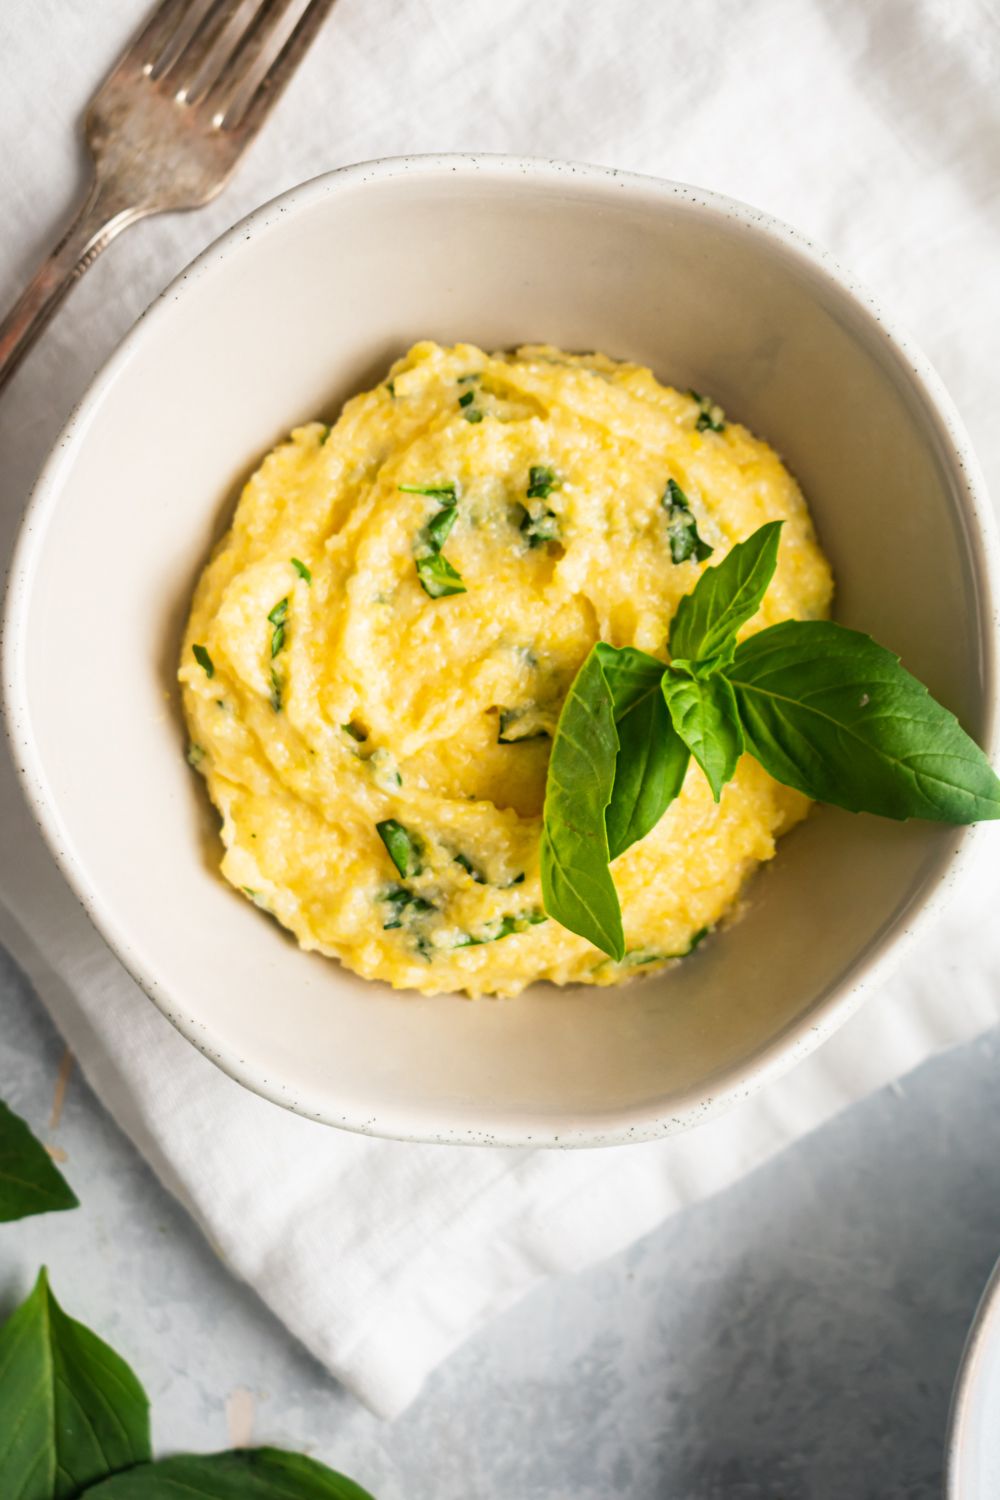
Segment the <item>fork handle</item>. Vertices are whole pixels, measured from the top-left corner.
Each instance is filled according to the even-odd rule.
[[[119,232],[143,216],[143,210],[116,200],[96,178],[87,197],[61,238],[41,265],[15,305],[0,324],[0,390],[4,386],[21,359],[32,346],[69,290]]]

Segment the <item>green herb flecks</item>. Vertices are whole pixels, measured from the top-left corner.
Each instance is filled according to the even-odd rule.
[[[306,564],[296,557],[292,557],[290,560],[293,567],[301,578],[307,585],[311,585],[313,576],[311,571]]]
[[[331,424],[323,424],[323,430],[318,441],[318,446],[321,447],[325,445],[329,438],[332,430]]]
[[[696,403],[699,409],[695,425],[698,431],[710,431],[721,434],[725,429],[724,411],[709,397],[705,397],[692,389],[687,392]]]
[[[433,904],[403,886],[395,885],[387,888],[379,894],[379,900],[386,904],[389,909],[389,919],[383,923],[383,930],[394,930],[404,927],[404,917],[425,915],[435,910]]]
[[[467,591],[460,574],[443,555],[441,550],[453,528],[458,515],[455,485],[410,488],[409,492],[425,494],[438,500],[441,508],[428,522],[418,538],[414,554],[417,576],[425,592],[434,599],[460,594]]]
[[[446,482],[437,484],[401,484],[397,486],[398,490],[405,493],[420,495],[429,497],[453,504],[457,502],[457,488],[455,482]]]
[[[519,530],[527,540],[529,548],[534,549],[546,543],[559,541],[561,533],[559,519],[554,511],[546,507],[535,507],[533,511],[523,506],[519,506],[520,517]]]
[[[283,705],[283,684],[276,669],[272,666],[270,670],[270,705],[274,712],[281,712]]]
[[[487,884],[486,877],[472,862],[465,854],[460,852],[454,857],[456,862],[470,877],[476,884]]]
[[[484,413],[479,409],[472,407],[467,407],[463,414],[465,421],[471,424],[477,424],[482,422],[484,418]]]
[[[192,741],[188,745],[187,758],[188,762],[193,768],[197,768],[201,765],[205,758],[206,753],[203,746]]]
[[[560,487],[560,481],[552,468],[545,465],[532,465],[529,470],[529,482],[526,492],[528,498],[548,498],[552,491]]]
[[[667,513],[667,528],[672,560],[676,565],[692,558],[699,562],[705,561],[715,550],[701,539],[687,496],[675,480],[669,478],[661,502]]]
[[[545,922],[547,918],[544,912],[533,910],[505,916],[486,923],[478,935],[463,932],[451,946],[457,948],[479,946],[495,942],[512,935],[528,931],[531,927]]]
[[[368,738],[368,731],[360,724],[356,720],[352,720],[341,725],[342,730],[350,736],[356,743],[364,743]]]
[[[287,595],[272,608],[267,617],[273,628],[270,649],[271,658],[275,658],[285,645],[289,606],[289,599]]]
[[[471,405],[475,398],[475,393],[471,390],[467,390],[459,397],[458,404],[460,408],[465,408]]]
[[[192,652],[196,661],[202,668],[209,679],[213,678],[215,674],[215,667],[212,659],[207,649],[203,644],[196,643],[192,645]]]
[[[772,777],[818,801],[895,819],[916,817],[956,824],[1000,818],[1000,783],[987,758],[958,722],[892,654],[866,636],[829,621],[784,621],[735,644],[738,631],[756,614],[776,566],[781,522],[770,522],[734,548],[717,568],[707,569],[676,612],[669,643],[676,655],[667,667],[642,653],[598,643],[583,663],[563,706],[548,768],[541,849],[542,888],[547,913],[621,963],[625,956],[620,908],[608,865],[612,857],[650,829],[682,787],[688,754],[695,756],[717,800],[744,750],[756,758]],[[653,690],[657,679],[670,722],[667,730]]]
[[[404,879],[420,874],[421,869],[421,857],[423,850],[423,842],[419,835],[411,832],[395,819],[386,819],[376,824],[376,830],[400,876]]]
[[[519,530],[527,540],[529,547],[533,549],[546,543],[558,541],[560,537],[559,517],[553,509],[536,504],[528,506],[519,505]],[[552,468],[545,465],[532,465],[529,470],[529,478],[525,493],[529,502],[547,499],[552,491],[559,488],[561,482]]]
[[[425,557],[416,559],[416,570],[421,585],[428,596],[434,599],[465,593],[467,589],[460,575],[448,561],[441,554],[432,554]]]
[[[646,949],[629,950],[621,962],[621,967],[640,967],[656,963],[664,963],[688,957],[701,943],[711,930],[705,926],[693,934],[686,948],[678,952],[668,953]]]
[[[481,379],[481,372],[471,372],[459,376],[457,383],[460,385],[475,382]]]
[[[395,400],[396,394],[394,380],[390,380],[385,383],[385,388],[391,399]]]
[[[443,508],[428,522],[424,533],[428,544],[434,553],[440,552],[452,530],[458,515],[457,505],[448,505]]]
[[[549,728],[546,723],[541,722],[541,711],[532,705],[521,708],[504,708],[499,711],[499,724],[497,742],[501,744],[513,744],[551,737]]]

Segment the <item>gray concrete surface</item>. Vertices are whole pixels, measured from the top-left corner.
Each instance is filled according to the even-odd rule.
[[[267,1441],[308,1451],[354,1475],[381,1500],[835,1500],[926,1500],[940,1494],[943,1437],[951,1385],[969,1320],[1000,1244],[998,1034],[937,1058],[900,1085],[868,1100],[713,1201],[689,1210],[613,1261],[542,1288],[463,1347],[432,1378],[418,1402],[394,1424],[379,1423],[333,1382],[217,1259],[211,1248],[117,1130],[74,1070],[57,1127],[49,1125],[64,1048],[22,974],[0,949],[0,1092],[58,1152],[84,1206],[76,1212],[1,1227],[0,1312],[10,1310],[44,1260],[64,1306],[98,1330],[132,1362],[152,1397],[158,1450],[215,1449],[235,1440]]]

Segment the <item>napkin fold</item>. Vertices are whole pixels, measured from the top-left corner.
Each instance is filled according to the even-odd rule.
[[[0,444],[5,455],[0,542],[8,548],[30,477],[92,366],[174,271],[224,224],[292,182],[348,160],[411,150],[485,149],[594,159],[716,186],[797,222],[846,258],[915,325],[970,422],[988,473],[1000,475],[1000,434],[993,410],[1000,329],[999,108],[1000,22],[986,0],[770,1],[751,7],[713,0],[682,8],[633,0],[453,5],[442,0],[343,0],[223,207],[133,230],[88,277],[0,404]],[[413,1146],[352,1136],[292,1116],[239,1088],[184,1041],[141,994],[97,936],[56,870],[25,809],[7,752],[0,755],[0,939],[30,976],[100,1098],[231,1265],[326,1366],[376,1412],[392,1417],[415,1396],[428,1372],[471,1332],[547,1276],[579,1268],[621,1248],[685,1205],[721,1189],[852,1102],[943,1048],[996,1024],[1000,1010],[1000,930],[993,911],[1000,882],[999,841],[983,830],[977,875],[880,994],[817,1054],[729,1114],[667,1142],[576,1153]],[[0,23],[10,73],[0,131],[20,149],[0,153],[0,197],[8,222],[25,226],[25,245],[0,244],[2,301],[23,277],[29,240],[45,226],[38,183],[51,183],[54,206],[75,181],[71,123],[146,6],[144,0],[13,0]],[[73,58],[59,111],[51,111],[50,67]],[[51,42],[45,50],[28,45],[41,29]]]

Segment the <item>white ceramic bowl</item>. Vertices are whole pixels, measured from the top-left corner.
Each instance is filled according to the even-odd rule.
[[[986,747],[996,743],[994,607],[996,548],[983,492],[952,406],[926,361],[887,327],[867,297],[801,237],[751,209],[682,186],[586,167],[495,158],[397,159],[349,168],[309,183],[258,211],[199,258],[132,331],[77,410],[41,477],[12,567],[4,660],[9,726],[29,799],[63,870],[112,947],[168,1017],[207,1055],[250,1088],[311,1117],[378,1134],[452,1142],[594,1144],[653,1137],[699,1120],[805,1054],[840,1024],[940,899],[967,833],[926,823],[901,826],[824,810],[791,836],[753,889],[749,914],[672,973],[613,990],[532,990],[516,1001],[474,1003],[393,993],[298,949],[218,877],[216,836],[199,781],[187,769],[173,672],[193,579],[231,510],[234,483],[297,422],[335,410],[417,338],[475,341],[489,349],[540,340],[646,362],[666,381],[706,390],[781,452],[803,483],[838,579],[838,617],[894,647]]]
[[[998,1262],[978,1307],[966,1345],[952,1403],[947,1450],[947,1500],[996,1500],[1000,1493],[1000,1266]]]

